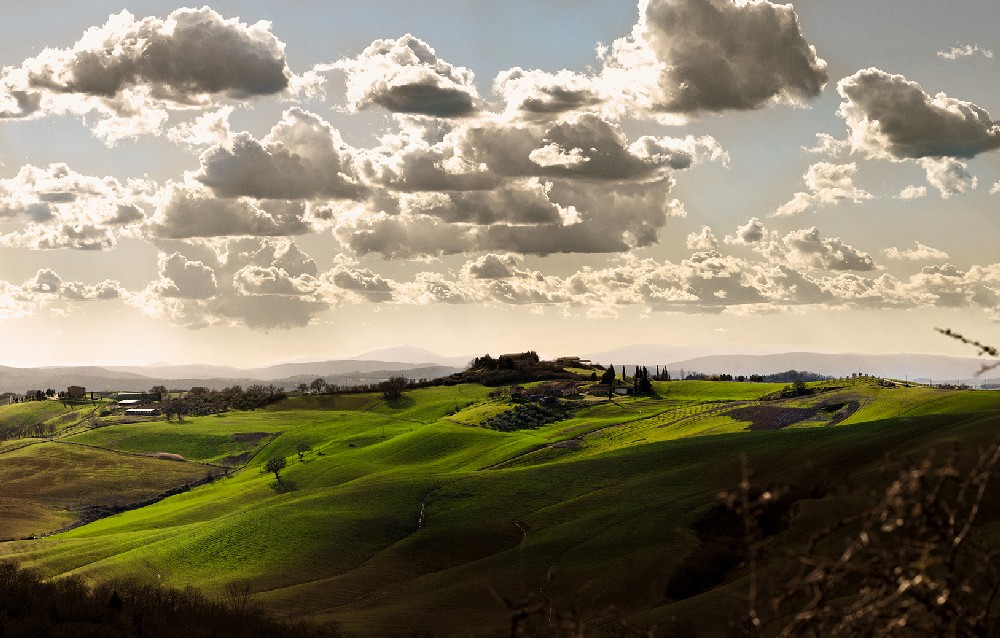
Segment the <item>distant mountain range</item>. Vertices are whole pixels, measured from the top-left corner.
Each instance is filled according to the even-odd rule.
[[[411,345],[378,350],[351,358],[320,361],[299,361],[249,369],[203,364],[178,365],[156,364],[144,366],[73,366],[30,368],[0,367],[0,390],[21,393],[30,389],[63,389],[70,385],[83,385],[89,390],[144,390],[156,385],[185,389],[198,386],[220,389],[227,386],[272,383],[289,389],[319,377],[331,384],[352,385],[378,382],[396,374],[415,379],[443,377],[461,370],[472,356],[444,357]],[[877,376],[926,382],[966,382],[975,385],[996,380],[975,377],[984,360],[970,357],[910,354],[875,355],[855,353],[829,354],[802,352],[774,354],[722,354],[690,356],[696,348],[650,345],[639,345],[581,356],[604,365],[625,366],[631,372],[636,364],[652,368],[665,366],[673,375],[692,372],[740,375],[777,373],[793,369],[838,377],[860,372]]]
[[[625,365],[630,371],[637,364],[649,367],[664,366],[674,375],[679,375],[680,371],[710,374],[728,373],[734,375],[767,374],[791,370],[808,371],[835,377],[849,376],[854,372],[889,378],[915,380],[923,382],[965,382],[975,385],[996,380],[975,377],[981,365],[988,360],[971,357],[957,357],[938,355],[906,354],[886,354],[878,355],[855,353],[834,354],[799,352],[757,355],[743,354],[724,354],[672,359],[670,350],[657,350],[653,347],[643,352],[643,348],[632,348],[606,352],[591,356],[592,360],[618,367]]]
[[[114,366],[103,367],[87,366],[28,368],[0,367],[0,392],[8,391],[22,393],[31,389],[64,389],[70,385],[80,385],[94,391],[119,390],[145,390],[155,385],[184,389],[197,386],[219,389],[234,385],[245,386],[258,383],[270,383],[290,389],[301,383],[307,383],[320,376],[330,384],[349,385],[376,383],[396,374],[414,379],[442,377],[459,371],[461,367],[436,364],[365,360],[332,360],[327,361],[288,363],[260,368],[246,369],[198,364],[186,365]]]

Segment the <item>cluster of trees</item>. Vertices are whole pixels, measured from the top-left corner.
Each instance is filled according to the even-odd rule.
[[[266,406],[286,398],[287,394],[283,389],[273,385],[254,384],[245,389],[240,386],[231,386],[218,391],[201,388],[193,388],[185,396],[171,399],[164,403],[161,410],[169,419],[173,416],[181,417],[187,415],[201,416],[220,413],[231,409],[242,410],[252,410]]]
[[[23,396],[18,400],[27,402],[34,401],[42,401],[57,396],[57,392],[53,389],[50,388],[44,391],[39,389],[26,391]],[[59,393],[60,397],[63,393]]]
[[[317,378],[309,383],[300,383],[296,388],[300,393],[329,394],[338,394],[372,392],[376,391],[385,393],[386,388],[398,387],[401,391],[405,389],[434,385],[436,381],[423,378],[415,380],[400,376],[394,376],[387,380],[376,383],[349,385],[328,384],[324,378]]]
[[[653,392],[652,382],[658,375],[651,375],[648,369],[644,366],[636,366],[634,375],[630,378],[626,375],[626,370],[624,366],[622,369],[622,379],[618,381],[614,365],[609,365],[608,367],[598,379],[596,373],[592,373],[591,378],[598,381],[602,384],[612,386],[612,392],[615,385],[625,385],[631,383],[634,393],[641,394],[647,394]],[[669,380],[669,373],[666,378]]]
[[[534,351],[529,351],[524,353],[500,355],[498,358],[494,358],[488,353],[480,357],[476,357],[468,364],[467,369],[471,371],[480,370],[508,370],[527,369],[541,362],[538,354]]]
[[[484,426],[490,429],[505,432],[527,429],[535,429],[544,425],[565,419],[568,415],[565,411],[560,409],[558,405],[544,406],[535,403],[517,404],[511,409],[485,420]]]
[[[691,372],[686,374],[681,370],[679,378],[685,380],[716,381],[729,381],[759,383],[792,383],[796,381],[810,382],[833,379],[831,377],[812,372],[791,370],[763,375],[759,374],[743,375],[734,375],[726,373],[714,374],[708,374],[697,372]]]
[[[465,383],[477,383],[491,387],[538,381],[580,379],[579,375],[565,371],[568,361],[577,362],[573,365],[580,365],[578,359],[565,359],[553,361],[542,361],[536,352],[529,351],[522,353],[501,355],[495,358],[488,354],[474,358],[463,371],[435,380],[434,384],[447,386]]]
[[[27,438],[49,436],[54,434],[56,428],[54,423],[47,423],[37,422],[22,424],[12,420],[0,423],[0,441],[22,438]]]
[[[178,636],[205,638],[217,636],[244,636],[250,638],[337,638],[347,635],[335,624],[322,625],[300,621],[279,620],[265,611],[254,599],[250,587],[230,586],[222,599],[211,599],[192,587],[180,590],[132,581],[110,581],[90,588],[82,578],[75,576],[44,580],[39,573],[21,568],[11,561],[0,561],[0,633],[7,638],[34,638],[40,636],[72,636],[78,638],[164,638]]]

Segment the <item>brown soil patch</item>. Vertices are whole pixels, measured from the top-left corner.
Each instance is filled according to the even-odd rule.
[[[812,419],[818,415],[830,415],[830,420],[823,425],[829,426],[838,424],[849,417],[860,408],[860,402],[855,400],[841,402],[829,401],[813,407],[785,407],[774,405],[754,405],[741,407],[729,411],[725,414],[736,420],[749,422],[748,430],[770,430],[781,429],[808,419]]]
[[[738,421],[750,421],[749,430],[769,430],[780,429],[815,416],[819,412],[819,407],[807,408],[789,408],[767,405],[756,405],[737,408],[728,412],[727,415]]]
[[[271,433],[261,432],[256,432],[252,433],[236,433],[231,435],[231,439],[236,442],[243,443],[256,443],[271,436]]]
[[[182,456],[174,453],[160,452],[152,453],[146,455],[158,459],[176,461],[183,462],[187,460]]]

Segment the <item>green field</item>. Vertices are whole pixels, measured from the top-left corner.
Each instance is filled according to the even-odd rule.
[[[864,495],[883,478],[886,453],[901,459],[960,444],[971,453],[994,438],[1000,426],[1000,393],[875,386],[865,381],[814,384],[816,395],[760,402],[785,385],[687,381],[655,383],[656,396],[576,399],[568,419],[533,429],[502,433],[475,426],[510,405],[488,399],[489,388],[473,385],[412,390],[393,404],[374,394],[295,397],[259,411],[71,430],[48,439],[15,440],[0,444],[1,538],[17,538],[63,528],[86,506],[128,505],[231,466],[230,474],[157,502],[40,539],[0,543],[0,555],[14,556],[52,576],[71,573],[97,580],[127,576],[182,587],[192,584],[215,596],[230,582],[247,579],[265,605],[282,614],[337,621],[359,636],[503,634],[510,612],[501,601],[543,598],[596,611],[614,607],[639,622],[664,624],[681,614],[711,624],[740,612],[739,575],[700,595],[678,601],[666,598],[665,585],[693,546],[692,522],[714,503],[718,493],[739,483],[743,455],[760,483],[792,485],[819,494],[803,511],[820,511],[839,492]],[[272,456],[288,460],[279,480],[262,469]],[[802,521],[788,533],[790,544],[815,522]],[[184,461],[154,459],[155,452],[179,455]],[[296,450],[302,443],[309,448],[300,460]]]

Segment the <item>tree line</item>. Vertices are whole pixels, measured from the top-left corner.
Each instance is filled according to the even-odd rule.
[[[220,391],[203,388],[193,388],[182,397],[171,398],[162,405],[161,410],[166,416],[168,420],[175,416],[179,419],[186,415],[199,416],[219,413],[230,410],[252,410],[270,405],[287,397],[285,390],[272,384],[268,385],[254,384],[244,389],[238,385],[227,387]]]

